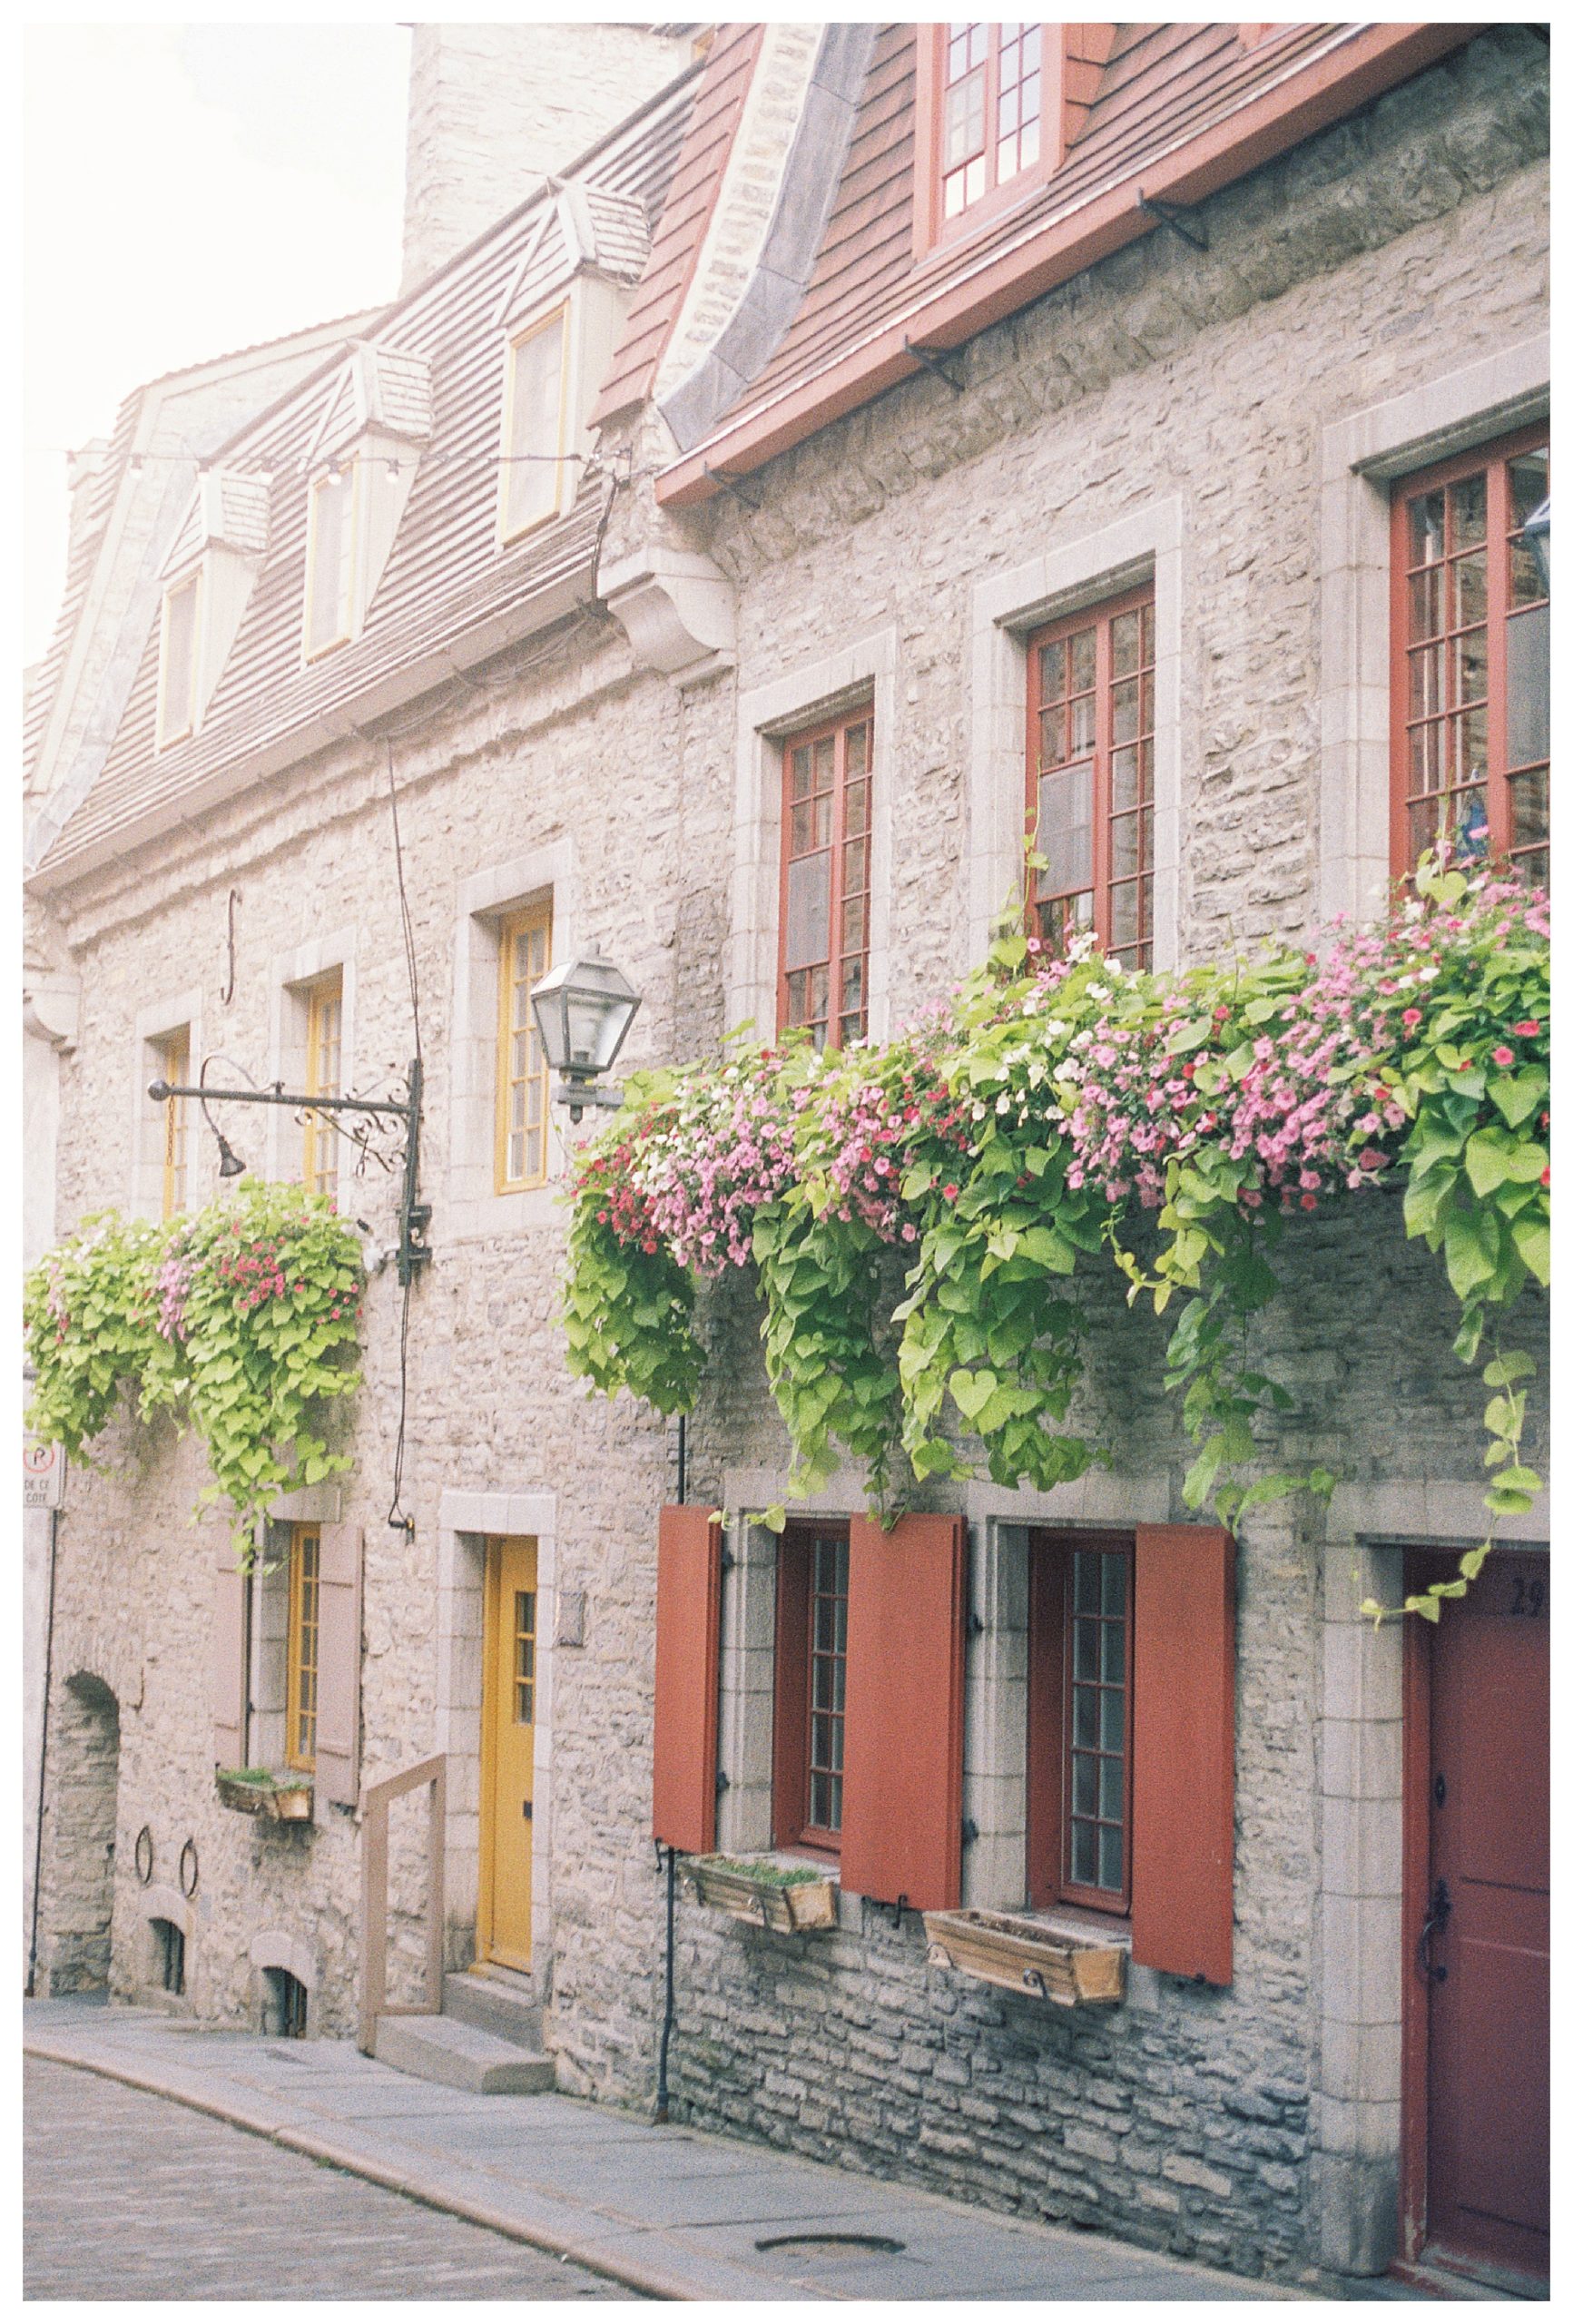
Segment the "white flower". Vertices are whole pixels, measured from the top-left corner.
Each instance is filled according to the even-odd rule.
[[[1000,1116],[1004,1116],[1011,1110],[1011,1101],[1008,1093],[1002,1093],[996,1101],[996,1112]]]
[[[1089,984],[1086,990],[1089,997],[1098,1000],[1107,1000],[1112,997],[1107,987],[1098,984]]]
[[[1116,958],[1109,960],[1107,965],[1110,975],[1116,977],[1123,976],[1125,972],[1123,962]]]

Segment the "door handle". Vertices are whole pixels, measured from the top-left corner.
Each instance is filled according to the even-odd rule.
[[[1439,1877],[1431,1896],[1427,1916],[1417,1939],[1416,1956],[1416,1973],[1430,1982],[1444,1982],[1448,1973],[1446,1964],[1432,1964],[1430,1954],[1430,1940],[1433,1933],[1445,1930],[1453,1906],[1445,1878]]]

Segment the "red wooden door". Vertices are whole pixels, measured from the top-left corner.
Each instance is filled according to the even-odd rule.
[[[1545,2280],[1548,2264],[1548,1563],[1545,1557],[1498,1549],[1464,1600],[1446,1602],[1430,1646],[1429,1783],[1429,1877],[1410,1971],[1426,2015],[1425,2256],[1480,2276]]]

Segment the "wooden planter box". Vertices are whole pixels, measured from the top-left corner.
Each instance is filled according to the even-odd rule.
[[[310,1780],[268,1776],[260,1779],[236,1771],[219,1770],[214,1780],[220,1801],[230,1809],[287,1823],[310,1823],[314,1817],[314,1787]]]
[[[827,1877],[812,1877],[788,1885],[751,1876],[734,1863],[700,1856],[684,1861],[683,1875],[699,1901],[750,1924],[786,1934],[835,1925],[835,1884]]]
[[[1021,1994],[1029,1994],[1064,2006],[1119,2003],[1125,1994],[1126,1949],[1120,1945],[1053,1935],[1027,1917],[974,1909],[924,1914],[931,1963]]]

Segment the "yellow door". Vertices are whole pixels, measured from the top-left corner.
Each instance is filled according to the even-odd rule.
[[[489,1544],[486,1620],[478,1949],[482,1956],[521,1970],[530,1967],[535,1701],[536,1688],[536,1542],[532,1539],[508,1538]]]

